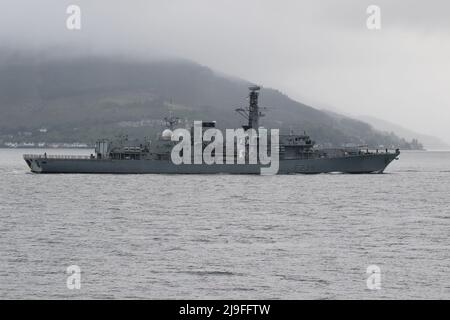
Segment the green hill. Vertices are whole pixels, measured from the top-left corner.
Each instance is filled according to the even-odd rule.
[[[161,120],[170,113],[187,120],[217,120],[219,127],[226,128],[239,127],[244,121],[233,111],[236,107],[246,105],[249,82],[218,74],[208,68],[192,62],[181,60],[170,60],[149,62],[128,60],[116,57],[85,57],[58,59],[34,58],[10,53],[3,54],[0,64],[0,141],[90,142],[100,137],[111,136],[118,132],[136,136],[154,136],[161,128]],[[260,97],[261,106],[267,106],[266,116],[261,123],[267,127],[277,127],[286,132],[293,128],[308,132],[318,144],[339,146],[345,144],[367,144],[371,147],[399,147],[405,149],[415,147],[397,136],[376,131],[367,123],[342,116],[337,117],[298,102],[274,89],[263,88]],[[44,127],[47,132],[39,132]]]

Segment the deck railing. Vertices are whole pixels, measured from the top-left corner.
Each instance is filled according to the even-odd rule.
[[[392,149],[388,148],[383,149],[379,148],[381,149],[359,149],[359,151],[363,154],[394,154],[398,152],[400,150],[398,149]]]
[[[25,154],[22,156],[26,159],[94,159],[90,156],[80,155],[55,155],[35,154]]]

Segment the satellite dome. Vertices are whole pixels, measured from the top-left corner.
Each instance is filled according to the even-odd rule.
[[[161,137],[162,137],[163,140],[171,140],[171,139],[173,132],[169,129],[165,129],[162,133]]]

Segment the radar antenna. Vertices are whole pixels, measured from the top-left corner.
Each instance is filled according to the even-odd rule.
[[[165,117],[164,120],[166,125],[169,129],[173,130],[175,125],[179,123],[180,123],[180,118],[176,117],[174,117],[172,112],[171,111],[169,117]]]

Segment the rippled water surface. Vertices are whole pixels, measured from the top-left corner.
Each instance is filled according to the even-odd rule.
[[[337,174],[270,176],[182,175],[45,175],[31,174],[21,156],[30,150],[0,150],[0,298],[95,298],[180,298],[307,299],[450,298],[450,152],[405,152],[381,175],[349,175]],[[381,268],[381,290],[370,291],[366,285],[366,267],[374,264]],[[66,267],[77,264],[82,270],[80,291],[66,288]],[[91,151],[67,151],[46,152],[87,153]]]

